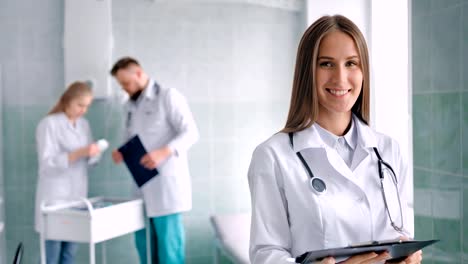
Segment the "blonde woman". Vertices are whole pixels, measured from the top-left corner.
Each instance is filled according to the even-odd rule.
[[[83,116],[87,111],[93,99],[91,88],[85,82],[73,82],[62,95],[59,100],[46,117],[41,120],[36,131],[36,140],[38,156],[38,182],[36,196],[35,221],[35,231],[41,232],[41,224],[40,206],[43,201],[49,202],[72,199],[82,197],[87,197],[87,180],[88,158],[99,154],[99,148],[93,141],[90,128],[88,122]],[[73,264],[78,245],[72,242],[46,240],[46,264]]]

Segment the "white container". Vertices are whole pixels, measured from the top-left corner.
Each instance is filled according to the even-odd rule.
[[[90,243],[90,263],[95,263],[94,254],[94,244],[101,242],[145,228],[145,216],[143,202],[141,199],[106,198],[102,197],[95,197],[87,199],[84,198],[79,201],[72,201],[56,203],[53,205],[46,206],[45,203],[41,206],[42,210],[43,224],[41,235],[41,259],[45,264],[45,240],[55,240],[86,243]]]
[[[96,140],[97,147],[98,145],[99,152],[97,155],[92,157],[88,159],[88,164],[92,165],[97,163],[101,158],[103,153],[109,146],[109,142],[105,139],[101,139],[97,141]]]

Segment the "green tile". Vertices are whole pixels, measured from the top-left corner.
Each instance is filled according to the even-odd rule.
[[[463,70],[462,79],[462,85],[464,90],[468,92],[468,0],[464,0],[466,1],[462,7],[462,27],[461,25],[462,31],[462,54],[461,52],[462,58],[462,66]]]
[[[463,145],[462,143],[463,169],[463,173],[465,177],[468,177],[468,92],[463,92],[465,93],[462,93],[462,124],[462,131],[463,133],[462,137]],[[468,69],[468,64],[467,67]]]
[[[5,221],[7,228],[7,233],[10,228],[30,227],[34,226],[34,219],[35,197],[36,188],[34,183],[32,186],[24,186],[20,188],[13,188],[7,187],[5,191]]]
[[[4,106],[3,111],[3,143],[3,154],[5,170],[4,171],[4,183],[10,186],[19,186],[23,184],[18,176],[23,160],[22,151],[23,143],[22,136],[23,126],[21,110],[20,107]]]
[[[431,60],[431,55],[430,51],[431,47],[430,36],[430,24],[431,16],[420,16],[418,17],[413,17],[412,33],[412,59],[413,63],[412,68],[413,93],[424,92],[431,90],[431,74],[430,70]]]
[[[459,220],[434,219],[434,238],[442,240],[433,246],[434,248],[440,250],[445,253],[450,254],[459,254],[461,251],[461,241],[460,236],[461,228],[461,224]]]
[[[434,225],[434,220],[432,217],[424,216],[415,216],[415,239],[420,240],[430,239],[434,239],[434,233],[433,229]]]
[[[35,222],[34,220],[35,208],[35,204],[36,188],[35,184],[31,186],[25,186],[21,191],[22,200],[22,204],[20,210],[19,210],[24,218],[25,226],[29,227],[33,227]]]
[[[431,10],[434,12],[447,8],[453,7],[457,7],[461,2],[461,0],[431,0],[430,2],[431,6]]]
[[[444,260],[434,259],[432,263],[435,264],[449,264],[458,263],[456,262],[452,262],[454,261],[450,259]],[[423,263],[426,264],[426,262]]]
[[[411,1],[412,7],[411,5],[412,11],[412,15],[413,17],[418,16],[429,14],[431,6],[430,5],[431,2],[427,0],[413,0]]]
[[[26,184],[37,181],[38,175],[38,160],[36,148],[34,145],[24,145],[20,148],[21,152],[20,164],[17,171],[18,173],[17,177],[21,180],[22,184]]]
[[[89,169],[88,172],[88,176],[89,176],[88,180],[90,185],[101,184],[109,181],[106,178],[107,171],[106,167],[102,164],[97,164]]]
[[[432,173],[425,170],[417,169],[418,168],[414,169],[414,187],[420,189],[428,189],[432,187]]]
[[[105,131],[107,126],[108,128],[109,118],[106,119],[108,113],[110,109],[105,101],[95,100],[92,104],[87,113],[85,117],[88,119],[94,137],[97,141],[97,139],[105,137]]]
[[[432,150],[433,135],[433,131],[431,127],[433,117],[432,108],[432,95],[413,95],[413,149],[414,165],[417,166],[427,168],[431,168],[432,161],[431,163],[433,153]]]
[[[463,239],[463,250],[464,254],[468,256],[468,178],[464,178],[463,181],[463,190],[462,188],[463,194],[463,202],[462,213],[463,219],[462,217]]]
[[[423,249],[422,252],[423,259],[422,263],[427,264],[433,264],[433,250],[432,246],[430,246],[428,247]]]
[[[118,165],[113,164],[109,166],[109,177],[115,181],[122,181],[130,183],[132,179],[132,177],[128,170],[123,163]]]
[[[433,148],[434,153],[433,158],[433,165],[435,170],[450,172],[450,173],[461,174],[461,146],[460,135],[461,131],[460,116],[460,93],[454,93],[450,94],[433,94],[433,112],[432,125],[434,129],[433,140],[434,143]]]
[[[432,175],[431,182],[432,188],[433,190],[454,191],[461,191],[463,187],[462,185],[463,183],[463,177],[459,176],[456,176],[448,174],[438,173],[434,172]]]
[[[461,61],[460,54],[461,54],[460,39],[460,25],[461,11],[459,7],[452,7],[454,8],[443,9],[434,14],[431,20],[431,63],[432,89],[437,91],[450,90],[448,91],[458,90],[461,88],[460,79],[461,74],[459,65]]]
[[[35,138],[35,134],[38,123],[39,124],[40,120],[44,118],[49,110],[49,106],[24,106],[23,111],[24,119],[23,128],[24,126],[23,135],[23,139],[25,144],[35,146],[36,142]]]
[[[39,235],[33,229],[32,225],[31,227],[23,228],[21,231],[23,240],[22,240],[24,248],[24,252],[23,256],[24,258],[22,263],[37,263],[40,258],[40,253],[39,246],[40,248]]]
[[[187,215],[184,219],[186,230],[186,248],[187,256],[194,257],[202,257],[209,256],[213,254],[214,244],[214,235],[208,216],[202,217],[195,216],[189,217]]]
[[[106,241],[106,251],[107,263],[138,263],[138,256],[136,248],[134,242],[134,234],[132,233],[116,238]],[[100,242],[99,246],[102,246]]]

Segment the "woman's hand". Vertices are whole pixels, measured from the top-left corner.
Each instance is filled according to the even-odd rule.
[[[420,250],[412,254],[402,261],[400,262],[388,262],[386,263],[397,264],[417,264],[421,263],[422,259],[422,251]],[[408,241],[409,239],[409,238],[405,236],[401,236],[398,238],[404,241]]]
[[[382,253],[378,254],[374,252],[370,252],[372,253],[367,253],[358,255],[351,257],[346,260],[342,262],[339,263],[342,264],[370,264],[379,263],[384,261],[390,258],[390,254],[387,252]],[[335,264],[336,260],[332,257],[328,257],[317,263],[318,264]]]
[[[81,158],[85,158],[94,156],[98,154],[99,154],[100,151],[98,146],[95,142],[91,144],[81,148],[68,154],[68,158],[70,162],[73,162]]]
[[[85,157],[92,157],[98,155],[100,152],[99,145],[98,147],[97,143],[93,143],[85,147]]]
[[[389,253],[385,252],[378,254],[374,252],[370,252],[372,253],[367,253],[354,256],[349,258],[345,261],[339,263],[343,264],[368,264],[381,263],[391,257]]]
[[[334,258],[332,257],[328,257],[326,258],[321,261],[315,264],[335,264],[336,262]]]
[[[400,262],[387,262],[385,263],[392,264],[417,264],[421,263],[422,259],[422,251],[420,250],[412,254],[402,261]]]

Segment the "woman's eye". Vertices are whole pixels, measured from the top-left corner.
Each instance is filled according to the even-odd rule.
[[[318,66],[323,67],[332,67],[332,63],[330,62],[322,62],[318,64],[320,65]]]
[[[358,65],[358,63],[354,61],[348,61],[346,64],[347,67],[354,66]]]

